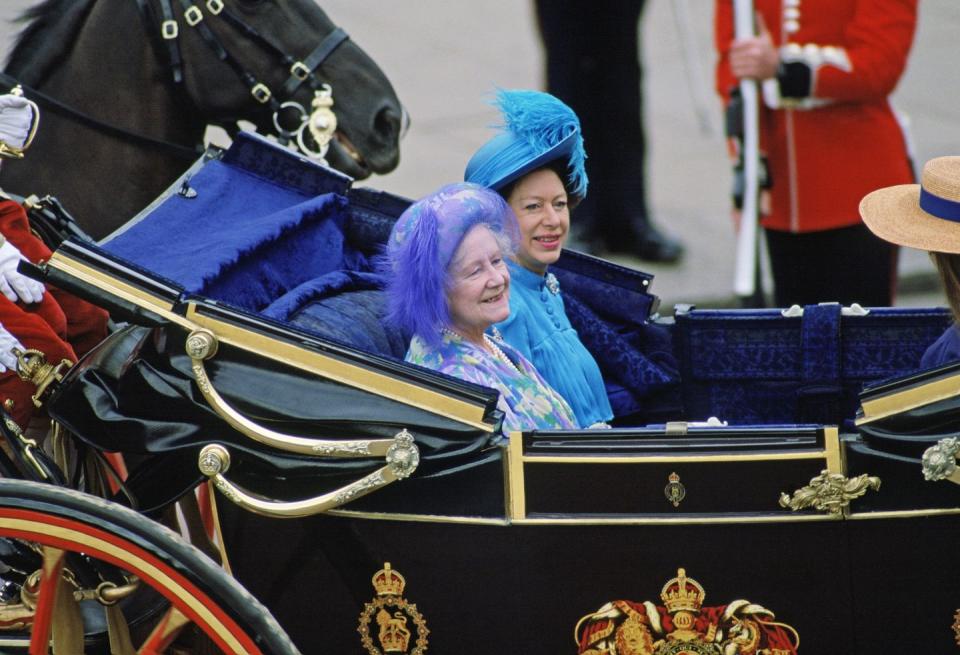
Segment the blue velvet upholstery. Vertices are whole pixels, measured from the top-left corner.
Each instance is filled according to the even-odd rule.
[[[345,248],[342,227],[347,201],[342,195],[331,194],[309,197],[282,186],[261,183],[221,162],[211,161],[189,181],[197,196],[190,198],[175,194],[156,209],[150,219],[141,221],[103,245],[109,252],[132,261],[182,286],[186,292],[229,302],[247,311],[259,311],[279,295],[302,282],[335,270],[363,266],[364,257]],[[237,193],[238,187],[249,191],[251,186],[259,193]]]
[[[858,395],[864,384],[916,370],[924,351],[950,323],[949,313],[941,309],[904,309],[872,308],[867,316],[841,316],[839,305],[806,306],[803,317],[783,317],[779,310],[696,310],[676,316],[674,338],[683,384],[683,405],[687,419],[702,420],[712,416],[738,424],[810,423],[841,424],[853,417],[858,404]]]
[[[387,355],[403,360],[409,340],[408,336],[387,328],[381,319],[384,309],[383,279],[375,273],[340,270],[312,279],[291,290],[261,312],[267,316],[371,353]]]

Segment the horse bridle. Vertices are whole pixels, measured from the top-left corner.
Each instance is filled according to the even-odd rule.
[[[309,157],[323,161],[337,126],[336,116],[332,110],[333,99],[331,86],[318,80],[316,71],[331,54],[349,37],[345,31],[338,27],[324,37],[309,55],[301,60],[292,56],[227,8],[223,0],[206,0],[205,5],[210,15],[222,18],[226,23],[263,48],[278,57],[291,73],[281,89],[282,97],[291,98],[303,83],[308,83],[315,93],[310,113],[299,103],[292,100],[280,101],[267,85],[257,79],[232,55],[206,23],[203,10],[191,0],[179,0],[183,10],[183,16],[189,28],[195,29],[217,58],[230,66],[257,102],[268,105],[273,111],[273,123],[278,140],[285,144],[295,141],[301,152]],[[171,0],[158,0],[162,17],[155,16],[150,0],[135,0],[151,34],[159,34],[159,42],[168,60],[174,85],[185,97],[184,84],[183,60],[179,44],[180,26],[175,17]],[[283,127],[281,115],[290,110],[297,112],[298,124],[291,129]]]

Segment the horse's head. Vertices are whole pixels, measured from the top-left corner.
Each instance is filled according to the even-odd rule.
[[[253,122],[261,133],[286,135],[296,142],[296,133],[310,113],[315,91],[327,84],[332,91],[337,128],[325,157],[332,166],[355,178],[366,178],[371,172],[384,173],[395,168],[399,160],[398,143],[404,117],[400,104],[386,76],[367,54],[334,25],[313,0],[180,0],[179,7],[168,0],[154,0],[162,12],[173,10],[175,16],[161,35],[169,37],[176,22],[179,54],[183,63],[183,84],[190,102],[209,121],[233,130],[237,119]],[[170,52],[170,37],[159,41]],[[303,139],[308,130],[302,130],[299,136]]]

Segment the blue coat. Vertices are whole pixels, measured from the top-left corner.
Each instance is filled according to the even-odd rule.
[[[556,282],[552,275],[542,276],[530,271],[512,261],[508,263],[511,276],[510,301],[511,312],[508,319],[496,325],[505,340],[531,361],[547,382],[563,396],[572,408],[580,425],[586,427],[598,422],[612,420],[613,414],[599,367],[593,357],[583,345],[567,317],[558,284],[552,292],[546,283],[547,277]]]

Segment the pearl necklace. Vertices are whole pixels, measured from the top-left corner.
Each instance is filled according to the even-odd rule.
[[[484,333],[483,338],[488,349],[493,356],[509,366],[518,373],[524,373],[520,369],[503,351],[490,336]],[[448,328],[442,328],[441,332],[455,339],[463,341],[468,341],[462,335]]]
[[[515,371],[522,374],[522,372],[519,368],[503,351],[496,343],[493,339],[486,334],[484,334],[484,340],[493,352],[495,357],[496,357],[509,366]]]

